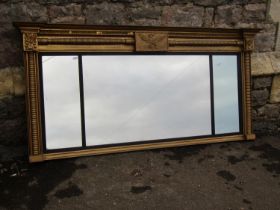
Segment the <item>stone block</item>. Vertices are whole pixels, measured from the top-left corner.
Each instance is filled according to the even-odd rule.
[[[276,104],[268,104],[264,105],[265,106],[259,108],[258,111],[258,115],[263,117],[267,119],[278,119],[280,115],[280,105]]]
[[[277,33],[276,42],[275,49],[276,51],[280,51],[280,33],[279,32]]]
[[[106,2],[102,2],[104,3],[93,5],[87,5],[86,8],[85,12],[86,22],[88,24],[98,24],[96,25],[104,24],[115,25],[124,23],[126,19],[126,11],[124,5],[118,3],[110,4]]]
[[[188,4],[184,5],[173,5],[170,7],[165,7],[162,13],[162,19],[161,24],[163,25],[170,26],[199,27],[203,26],[204,9],[203,7],[195,6],[191,5],[193,4]]]
[[[277,76],[274,76],[272,85],[271,89],[270,102],[273,103],[280,103],[280,75],[275,75]]]
[[[222,6],[218,6],[216,11],[215,20],[215,26],[219,27],[223,27],[234,26],[242,20],[242,14],[243,10],[242,6],[238,5],[224,5]]]
[[[68,4],[70,5],[65,5],[61,6],[53,5],[49,7],[49,15],[52,19],[54,17],[73,16],[80,16],[82,13],[82,5],[76,4]]]
[[[270,4],[269,13],[270,16],[275,22],[279,22],[280,20],[280,0],[270,0]]]
[[[208,8],[205,8],[204,19],[204,24],[202,24],[206,27],[210,27],[213,26],[214,12],[214,8],[210,8],[212,7]]]
[[[279,24],[280,20],[280,0],[270,0],[269,13],[269,15],[274,22],[278,22]],[[279,32],[277,33],[275,49],[276,51],[280,51],[280,34]]]
[[[34,1],[31,1],[27,3],[26,2],[22,2],[6,4],[0,4],[0,12],[1,20],[0,22],[4,23],[5,22],[9,22],[11,23],[15,21],[27,21],[46,22],[48,19],[47,13],[47,9],[45,6],[38,3]]]
[[[163,6],[170,5],[175,3],[184,3],[191,2],[191,0],[179,0],[176,2],[176,0],[159,0],[161,1],[157,0],[145,0],[145,3],[155,5],[159,5]],[[116,2],[131,3],[135,2],[139,1],[138,2],[142,0],[112,0],[110,1]]]
[[[279,53],[277,52],[273,52],[271,53],[253,53],[251,57],[252,61],[251,65],[252,71],[252,75],[254,76],[267,75],[271,75],[275,74],[280,73],[280,64]]]
[[[279,124],[279,120],[253,120],[253,129],[254,133],[259,134],[265,134],[263,135],[273,134],[271,135],[275,134],[279,135],[279,129],[280,125]]]
[[[269,77],[258,77],[253,79],[253,87],[254,89],[258,89],[263,88],[270,87],[272,83],[272,77],[268,76]]]
[[[161,6],[157,6],[151,7],[148,5],[142,4],[144,5],[138,4],[137,7],[127,7],[126,12],[127,22],[128,20],[129,24],[134,23],[132,24],[149,25],[160,25],[161,16],[162,12],[162,8]]]
[[[247,4],[246,6],[245,4],[244,17],[245,21],[250,22],[257,22],[264,21],[266,17],[266,4]]]
[[[267,23],[261,22],[256,23],[252,23],[250,24],[254,24],[256,28],[259,28],[263,30],[255,36],[255,51],[261,52],[265,52],[274,51],[275,44],[275,40],[276,40],[275,36],[277,32],[277,27],[278,29],[277,23],[274,23],[270,21],[270,23],[266,22]]]
[[[22,58],[22,51],[20,46],[21,42],[21,40],[16,38],[9,33],[8,32],[7,37],[9,34],[10,38],[1,38],[0,57],[0,70],[6,67],[12,66],[16,66],[23,65]],[[13,29],[14,31],[15,33],[15,29]]]
[[[54,5],[50,6],[49,9],[49,19],[51,23],[65,23],[84,24],[85,22],[85,18],[83,14],[82,7],[82,5],[78,4],[70,4],[68,5],[60,6]]]
[[[13,68],[13,86],[14,90],[13,94],[16,96],[21,96],[25,94],[25,81],[24,70],[21,68]]]
[[[6,97],[13,94],[13,73],[11,68],[5,68],[0,70],[0,98]]]
[[[257,110],[253,109],[252,110],[252,119],[257,119],[258,115]]]
[[[258,33],[255,37],[255,51],[262,52],[268,52],[273,51],[275,44],[275,32],[260,32],[262,33]]]
[[[196,3],[194,4],[201,6],[216,6],[221,5],[227,3],[227,1],[225,0],[197,0],[193,2]]]
[[[142,2],[138,2],[134,4],[129,4],[129,5],[125,7],[125,11],[123,13],[123,19],[120,24],[130,25],[151,26],[157,26],[161,25],[161,18],[163,9],[168,3],[168,1],[162,1],[164,2],[156,1],[150,1],[149,0],[150,4],[146,4]]]
[[[269,75],[274,73],[274,69],[273,69],[270,57],[268,53],[253,53],[251,57],[251,63],[252,75],[254,76],[265,75]]]
[[[65,17],[59,17],[55,18],[50,21],[52,23],[64,23],[79,24],[84,24],[85,22],[85,17],[69,16]]]
[[[14,95],[19,96],[24,95],[25,91],[25,85],[24,72],[22,68],[16,67],[6,67],[8,68],[0,69],[0,98],[1,98]]]
[[[270,54],[272,66],[275,71],[275,73],[280,73],[280,52],[275,52]]]
[[[261,106],[266,104],[269,97],[269,91],[266,89],[262,89],[264,90],[253,90],[252,93],[252,105],[255,106]]]

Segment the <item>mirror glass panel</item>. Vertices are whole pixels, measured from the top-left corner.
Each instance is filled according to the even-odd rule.
[[[213,71],[214,93],[215,127],[215,133],[218,134],[228,133],[239,132],[240,128],[239,127],[239,116],[238,93],[238,64],[236,55],[213,55]]]
[[[92,145],[99,145],[139,141],[208,135],[211,135],[210,84],[209,55],[203,55],[95,55],[82,56],[84,87],[85,119],[86,141],[87,146]]]
[[[82,146],[81,129],[81,119],[80,98],[79,81],[78,58],[77,56],[42,56],[42,66],[43,88],[44,95],[45,127],[46,145],[46,149],[54,149],[74,147]]]

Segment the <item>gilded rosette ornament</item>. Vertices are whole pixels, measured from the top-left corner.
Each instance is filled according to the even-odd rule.
[[[26,32],[28,33],[23,33],[23,45],[24,51],[36,51],[37,49],[38,44],[37,37],[37,33],[30,33]]]
[[[253,51],[254,49],[254,39],[245,39],[245,51]]]

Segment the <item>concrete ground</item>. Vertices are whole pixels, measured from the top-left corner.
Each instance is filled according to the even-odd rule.
[[[136,152],[53,161],[35,164],[28,164],[23,161],[2,164],[2,175],[0,175],[0,209],[29,209],[33,210],[48,209],[54,210],[59,209],[103,209],[112,209],[131,210],[144,209],[181,210],[185,209],[192,210],[239,210],[243,209],[266,210],[280,210],[280,137],[273,137],[260,137],[254,142],[239,142],[192,146],[181,148]]]

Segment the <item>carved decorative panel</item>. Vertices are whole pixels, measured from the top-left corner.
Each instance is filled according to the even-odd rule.
[[[168,49],[168,38],[167,33],[140,32],[136,32],[135,35],[136,47],[136,51],[167,51]]]

